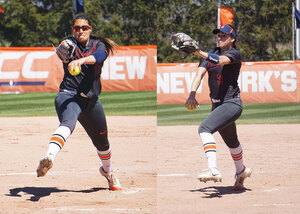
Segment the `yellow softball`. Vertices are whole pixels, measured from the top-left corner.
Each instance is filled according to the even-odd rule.
[[[194,109],[192,105],[193,104],[189,104],[187,109],[189,110],[187,111],[193,111]]]
[[[69,68],[69,73],[74,76],[78,75],[81,71],[81,67],[77,65],[75,67],[74,65]]]

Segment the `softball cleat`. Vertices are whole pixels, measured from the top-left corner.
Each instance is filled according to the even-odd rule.
[[[114,172],[108,173],[104,170],[102,166],[99,169],[101,175],[105,177],[107,179],[110,191],[111,190],[122,190],[121,185],[119,181],[115,175],[112,173]]]
[[[37,177],[40,177],[45,176],[49,169],[50,170],[52,168],[53,164],[53,160],[49,157],[48,158],[47,156],[42,159],[41,159],[38,167],[36,171],[37,175]]]
[[[251,175],[252,171],[250,168],[246,168],[245,166],[245,169],[240,173],[235,175],[236,180],[233,188],[235,189],[233,190],[239,190],[243,188],[244,186],[244,180]]]
[[[221,182],[222,180],[222,176],[218,169],[216,168],[209,168],[208,170],[202,173],[198,176],[198,180],[199,178],[200,182],[202,182],[206,183],[208,181]]]

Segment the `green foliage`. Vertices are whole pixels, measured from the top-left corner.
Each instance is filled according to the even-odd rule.
[[[276,0],[227,0],[223,0],[221,6],[224,7],[232,8],[234,13],[234,18],[233,25],[237,28],[238,36],[238,45],[241,51],[244,61],[292,60],[292,4],[293,0],[282,1]],[[188,0],[184,1],[172,0],[165,0],[158,3],[160,9],[157,14],[158,24],[158,62],[198,62],[200,58],[193,55],[189,56],[184,60],[180,60],[180,55],[175,51],[170,48],[170,38],[173,33],[180,32],[184,32],[190,35],[195,39],[199,41],[201,49],[208,50],[216,45],[216,37],[212,34],[212,30],[217,27],[217,10],[218,0],[202,1],[204,0]]]
[[[24,93],[20,94],[4,94],[0,95],[0,117],[27,116],[56,116],[54,101],[56,93]],[[156,115],[156,92],[152,91],[148,91],[146,92],[102,92],[99,97],[99,98],[103,105],[106,115]]]
[[[245,61],[257,61],[280,60],[292,60],[292,4],[293,0],[282,1],[276,0],[265,0],[261,1],[253,0],[240,1],[240,0],[231,5],[235,14],[234,25],[238,28],[239,40],[239,47]]]
[[[156,44],[156,32],[155,28],[156,16],[156,6],[155,1],[131,0],[90,0],[86,1],[85,8],[86,12],[92,20],[94,24],[95,34],[100,34],[112,39],[120,45],[152,45]]]
[[[56,45],[67,36],[71,35],[71,26],[73,18],[73,8],[72,0],[63,1],[57,0],[26,0],[22,1],[16,0],[7,0],[0,5],[6,13],[0,15],[0,45],[5,46],[27,46],[31,47],[50,46],[52,42]],[[156,44],[156,6],[155,1],[131,0],[84,0],[85,12],[93,22],[93,34],[100,35],[111,39],[120,45],[152,45]]]
[[[199,57],[192,55],[188,56],[185,60],[180,60],[181,54],[170,48],[170,39],[173,34],[179,32],[183,32],[188,34],[195,40],[199,41],[201,49],[205,50],[211,48],[212,44],[216,42],[212,38],[211,31],[215,28],[215,24],[217,20],[217,6],[216,2],[210,1],[196,1],[188,0],[184,1],[170,0],[163,0],[157,2],[159,10],[157,12],[157,17],[158,23],[157,27],[158,43],[158,62],[179,62],[177,61],[184,62],[199,61]]]
[[[243,112],[241,116],[237,121],[237,124],[271,124],[300,123],[300,103],[243,103]],[[183,104],[179,105],[158,105],[157,109],[158,125],[200,125],[201,121],[210,113],[211,109],[211,104],[200,104],[200,109],[192,111],[188,111],[185,109]]]
[[[58,44],[60,39],[65,36],[65,32],[69,32],[72,18],[72,2],[70,1],[34,1],[26,0],[22,1],[16,0],[5,1],[1,6],[6,13],[0,15],[0,37],[11,43],[10,46],[51,46],[51,43]]]
[[[199,56],[191,55],[182,61],[181,54],[170,48],[170,38],[172,34],[179,32],[185,32],[200,42],[201,49],[208,50],[216,45],[216,37],[211,33],[217,24],[217,10],[218,0],[84,0],[85,13],[91,18],[93,25],[93,33],[108,37],[120,45],[158,45],[158,51],[157,61],[161,63],[166,62],[199,62]],[[282,1],[278,0],[222,0],[222,7],[232,8],[235,16],[233,24],[237,29],[239,37],[238,42],[244,61],[283,60],[292,60],[292,4],[293,0]],[[57,0],[4,0],[1,5],[5,13],[0,15],[0,46],[51,46],[51,42],[57,45],[66,35],[71,35],[71,26],[73,15],[72,0],[63,1]]]

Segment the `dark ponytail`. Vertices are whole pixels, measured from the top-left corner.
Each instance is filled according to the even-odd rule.
[[[108,49],[108,54],[110,53],[114,54],[113,53],[115,49],[118,45],[113,41],[105,37],[99,36],[92,36],[91,34],[90,38],[94,39],[99,40],[104,43],[104,46],[105,44],[107,51]],[[81,14],[79,15],[77,15],[73,20],[72,25],[74,26],[75,21],[79,19],[82,19],[87,21],[90,26],[92,26],[91,20],[85,15]]]
[[[113,41],[105,37],[99,36],[90,36],[90,38],[94,39],[99,40],[104,43],[104,46],[105,44],[107,51],[108,49],[108,52],[113,54],[113,53],[115,49],[118,45]]]

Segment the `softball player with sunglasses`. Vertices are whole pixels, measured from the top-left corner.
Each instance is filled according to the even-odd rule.
[[[101,70],[104,62],[110,53],[112,53],[116,44],[112,41],[103,37],[97,37],[91,36],[92,30],[91,22],[87,16],[83,15],[78,15],[73,21],[72,29],[73,31],[73,37],[66,38],[56,49],[56,53],[63,63],[64,75],[63,79],[60,85],[59,91],[55,99],[55,107],[60,123],[59,127],[55,130],[50,140],[47,153],[40,161],[37,170],[37,177],[45,176],[48,170],[52,168],[55,157],[63,147],[68,138],[74,130],[77,120],[81,123],[97,150],[97,153],[101,161],[99,170],[101,174],[107,179],[110,190],[120,190],[121,186],[118,180],[112,171],[111,160],[111,148],[108,140],[106,119],[101,102],[99,101],[98,96],[101,92],[101,84],[100,80]],[[76,67],[78,72],[76,73],[71,73]]]

